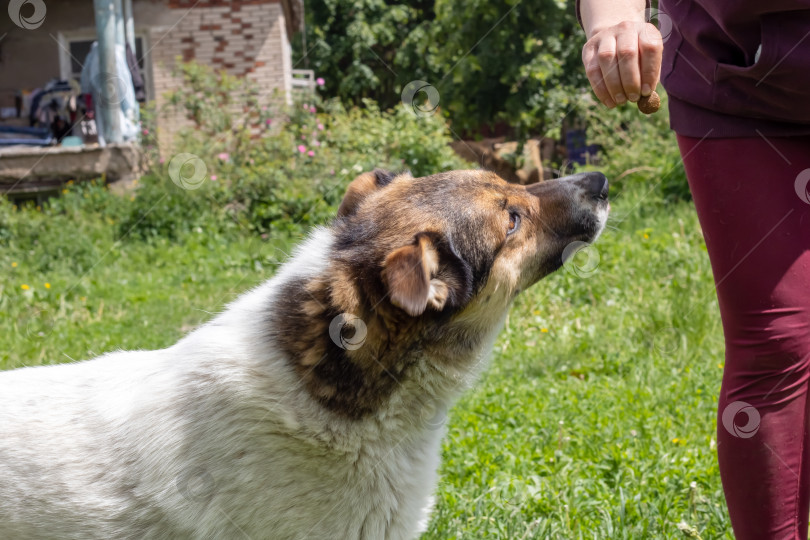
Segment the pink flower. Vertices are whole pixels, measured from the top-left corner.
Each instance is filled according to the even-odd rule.
[[[299,145],[297,148],[300,153],[305,153],[307,149],[306,148],[304,145]]]
[[[267,118],[265,122],[268,126],[272,124],[272,120],[271,118]]]
[[[325,84],[325,80],[321,77],[320,77],[316,79],[316,83],[320,86],[324,86]]]
[[[300,136],[301,140],[306,140],[306,135],[303,134]]]
[[[160,158],[159,161],[160,164],[162,164],[166,161],[165,160],[164,158]]]
[[[312,144],[316,147],[319,147],[321,144],[321,142],[317,140],[314,140]]]
[[[267,106],[262,106],[261,110],[264,111],[268,110],[267,109]]]
[[[306,154],[310,157],[314,157],[315,153],[315,152],[311,150]]]
[[[324,129],[324,125],[322,123],[318,123],[320,124],[317,124],[317,129],[321,131],[325,130]]]
[[[217,157],[221,160],[224,161],[228,161],[229,159],[229,154],[226,152],[221,152],[223,153],[219,153]]]
[[[330,172],[331,175],[334,175],[335,174],[335,170],[333,169],[331,169]]]
[[[316,113],[316,109],[317,110],[315,106],[311,106],[309,110],[310,113]]]
[[[217,175],[213,175],[213,173],[210,177],[211,182],[212,181],[216,181],[217,179]]]
[[[309,108],[309,104],[304,104],[303,107],[304,110],[308,110]]]

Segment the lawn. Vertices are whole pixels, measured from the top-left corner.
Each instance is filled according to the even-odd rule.
[[[665,203],[653,185],[637,180],[614,192],[610,225],[595,246],[599,265],[587,273],[563,269],[521,295],[495,347],[491,367],[480,382],[449,413],[437,507],[426,539],[474,538],[731,538],[715,457],[715,407],[722,369],[722,337],[706,251],[690,202]],[[270,277],[298,238],[284,234],[259,236],[238,230],[231,234],[211,234],[200,227],[174,239],[131,240],[116,230],[116,215],[133,200],[114,201],[99,188],[72,188],[66,193],[59,211],[13,210],[5,204],[0,216],[0,369],[85,359],[110,350],[165,347],[210,317],[240,293]],[[84,216],[80,208],[96,208]]]
[[[444,450],[443,481],[439,490],[440,503],[427,538],[462,538],[731,538],[715,457],[715,403],[719,390],[723,358],[722,335],[705,247],[691,204],[663,205],[641,185],[621,193],[614,202],[610,227],[595,245],[601,258],[595,271],[583,278],[564,270],[533,287],[518,300],[496,345],[491,367],[479,384],[451,412]]]

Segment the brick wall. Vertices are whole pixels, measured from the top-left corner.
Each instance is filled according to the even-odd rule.
[[[257,82],[268,99],[277,89],[287,100],[290,92],[291,68],[289,46],[282,7],[278,0],[169,0],[169,8],[182,16],[172,27],[151,27],[150,34],[154,86],[158,107],[164,104],[163,94],[181,84],[172,74],[175,58],[180,57],[185,61],[194,60],[234,75],[247,77]],[[176,131],[188,124],[180,114],[166,114],[159,119],[159,134],[163,149],[169,150],[167,143]]]

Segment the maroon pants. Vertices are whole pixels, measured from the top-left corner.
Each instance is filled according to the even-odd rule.
[[[720,472],[735,537],[741,540],[807,539],[810,500],[810,255],[810,137],[776,138],[700,139],[677,137],[712,266],[725,336],[726,356],[718,409],[717,441]]]

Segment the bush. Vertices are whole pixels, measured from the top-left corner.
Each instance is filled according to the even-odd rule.
[[[161,237],[176,239],[193,229],[219,233],[241,230],[254,234],[285,233],[294,234],[313,224],[322,223],[333,217],[346,186],[358,173],[378,167],[400,170],[408,169],[418,176],[469,166],[454,154],[449,145],[450,138],[447,127],[439,117],[419,117],[401,108],[382,112],[373,101],[366,101],[363,108],[346,109],[337,102],[321,103],[314,95],[287,108],[273,102],[259,106],[252,82],[217,73],[205,66],[187,64],[180,68],[185,84],[171,96],[172,105],[183,109],[195,127],[181,133],[175,146],[178,151],[168,162],[154,159],[119,227],[120,237],[147,239]],[[204,166],[204,179],[185,190],[182,175],[194,174],[176,166],[173,180],[168,169],[180,153],[196,155]]]
[[[345,159],[354,162],[354,168],[366,170],[381,166],[395,170],[409,170],[417,177],[452,169],[469,168],[469,164],[456,156],[449,146],[450,139],[447,127],[439,115],[419,117],[403,106],[383,113],[373,100],[363,100],[364,108],[345,109],[337,100],[327,104],[327,112],[331,120],[326,139],[330,147]]]

